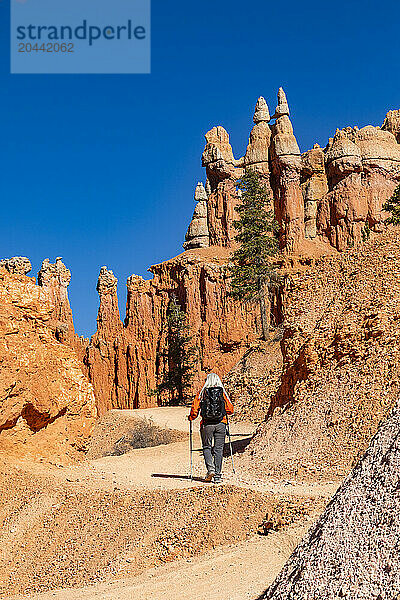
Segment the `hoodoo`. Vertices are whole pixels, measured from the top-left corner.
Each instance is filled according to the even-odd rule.
[[[192,220],[189,226],[185,239],[186,240],[183,246],[185,250],[196,248],[209,247],[209,236],[208,221],[207,204],[208,196],[203,184],[199,182],[196,188],[194,197],[196,204]]]

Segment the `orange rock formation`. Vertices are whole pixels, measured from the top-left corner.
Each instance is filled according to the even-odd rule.
[[[271,193],[271,203],[280,226],[280,245],[284,253],[321,255],[356,246],[372,231],[379,232],[384,229],[382,206],[400,180],[400,111],[389,111],[382,127],[347,128],[337,132],[324,150],[317,146],[301,155],[289,116],[289,105],[284,91],[280,87],[275,114],[271,118],[266,100],[260,96],[255,107],[254,122],[245,156],[235,160],[227,131],[222,126],[215,127],[206,134],[206,145],[202,158],[207,177],[205,185],[198,183],[195,194],[196,204],[192,221],[187,232],[182,255],[150,268],[154,278],[148,282],[133,274],[128,280],[127,312],[123,324],[120,319],[116,293],[116,284],[111,273],[103,267],[99,280],[100,305],[97,330],[87,349],[85,359],[89,377],[94,386],[100,412],[112,407],[145,407],[158,402],[151,393],[164,374],[166,366],[161,355],[166,345],[166,312],[172,295],[176,295],[187,314],[201,357],[194,385],[198,386],[207,371],[212,369],[224,376],[241,357],[260,332],[257,306],[239,307],[227,294],[229,286],[226,268],[235,240],[235,208],[241,200],[235,182],[247,168],[255,169],[262,174]],[[271,306],[275,324],[284,318]]]
[[[72,349],[57,340],[60,320],[51,289],[35,285],[34,280],[25,275],[26,270],[16,269],[11,266],[16,263],[14,259],[0,267],[0,364],[1,368],[0,387],[0,448],[2,453],[27,459],[43,459],[59,462],[77,459],[84,449],[97,415],[93,388],[83,373],[81,363]]]

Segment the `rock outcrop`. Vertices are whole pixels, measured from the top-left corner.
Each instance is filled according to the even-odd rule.
[[[382,424],[370,444],[364,456],[346,479],[320,518],[294,552],[281,573],[262,598],[266,600],[295,600],[309,598],[328,600],[343,598],[354,600],[368,600],[372,599],[391,600],[398,597],[400,586],[400,567],[398,545],[400,530],[398,515],[400,510],[399,483],[400,457],[400,407],[398,402],[392,415]]]
[[[273,176],[272,183],[275,200],[275,216],[281,227],[280,244],[282,249],[291,252],[297,252],[305,237],[305,227],[304,202],[300,183],[301,169],[301,155],[289,116],[289,108],[284,91],[280,88],[278,95],[278,105],[275,112],[276,121],[272,129],[271,155]]]
[[[382,206],[391,195],[400,180],[400,147],[393,134],[378,127],[367,126],[361,129],[349,128],[337,131],[334,138],[330,140],[326,150],[326,163],[329,191],[321,200],[317,226],[319,233],[327,238],[332,245],[341,251],[362,241],[367,230],[382,231],[385,217],[382,211]]]
[[[128,280],[127,312],[123,324],[119,316],[115,281],[103,271],[104,283],[99,283],[100,305],[97,331],[87,349],[85,359],[88,374],[95,388],[100,411],[110,407],[142,407],[154,405],[160,400],[152,392],[165,374],[166,314],[172,295],[176,295],[189,320],[201,357],[194,383],[193,393],[208,369],[218,370],[224,376],[258,335],[258,310],[256,306],[241,307],[230,299],[227,266],[232,251],[236,246],[234,223],[241,198],[236,186],[239,178],[249,169],[259,171],[271,195],[271,204],[280,228],[281,259],[296,262],[299,255],[309,262],[322,255],[330,255],[357,246],[373,234],[383,231],[385,217],[382,207],[400,180],[399,111],[389,111],[382,127],[347,128],[337,131],[324,150],[317,145],[301,154],[294,132],[286,93],[280,87],[276,111],[271,119],[267,101],[261,96],[256,104],[249,141],[244,157],[235,159],[228,132],[220,125],[206,132],[206,145],[201,159],[206,172],[206,184],[198,183],[195,194],[196,207],[186,235],[183,254],[149,269],[154,279],[147,281],[133,274]],[[271,321],[276,323],[275,305],[271,305]],[[283,304],[280,309],[280,322],[286,317]],[[290,396],[290,384],[283,395]],[[69,322],[65,314],[59,321]]]
[[[242,172],[241,168],[243,161],[235,160],[229,140],[229,135],[223,127],[219,126],[214,128],[205,134],[206,145],[202,158],[202,163],[205,168],[209,187],[208,200],[208,218],[209,241],[211,246],[231,247],[234,242],[235,234],[233,223],[237,216],[235,210],[238,203],[238,197],[236,187],[236,181]]]
[[[328,191],[328,184],[325,169],[324,153],[317,143],[314,148],[302,154],[301,181],[302,179],[301,187],[304,200],[304,215],[305,237],[309,239],[314,239],[317,235],[317,218],[318,208],[322,199]]]
[[[55,308],[52,290],[35,285],[34,280],[22,274],[11,274],[4,267],[0,267],[0,447],[3,456],[8,454],[13,457],[36,460],[42,459],[58,462],[74,460],[82,455],[96,418],[95,398],[92,387],[83,373],[81,364],[73,350],[55,339],[52,321]]]
[[[390,110],[387,114],[385,120],[383,124],[382,129],[391,132],[396,138],[398,143],[400,143],[400,109],[398,110]]]
[[[97,329],[87,348],[84,362],[87,367],[88,376],[94,387],[98,409],[100,414],[111,408],[125,408],[136,405],[133,400],[131,406],[127,400],[129,396],[129,389],[127,369],[128,353],[124,328],[120,318],[117,293],[117,280],[112,271],[103,266],[100,271],[97,286],[100,302],[97,320]]]
[[[250,134],[249,141],[244,159],[244,164],[246,168],[250,167],[264,176],[265,182],[271,192],[270,187],[269,149],[271,141],[271,130],[268,124],[270,120],[269,108],[264,98],[260,97],[257,102],[253,119],[255,124]]]
[[[32,267],[31,263],[29,259],[25,257],[13,257],[8,259],[4,259],[0,261],[0,267],[4,267],[9,273],[23,275],[27,275],[31,271]]]

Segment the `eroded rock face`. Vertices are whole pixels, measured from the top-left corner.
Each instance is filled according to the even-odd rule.
[[[82,372],[81,364],[73,350],[55,340],[51,323],[55,309],[51,290],[35,285],[31,279],[23,275],[11,274],[4,268],[0,267],[0,446],[1,452],[15,457],[35,460],[42,459],[58,462],[73,460],[82,455],[96,418],[95,400],[92,387]]]
[[[233,227],[233,222],[237,217],[235,209],[238,203],[238,199],[236,187],[236,181],[243,172],[241,168],[243,161],[236,161],[229,140],[229,135],[223,127],[217,126],[205,134],[206,146],[202,158],[202,164],[206,169],[207,179],[209,186],[208,200],[207,204],[208,212],[207,216],[209,235],[209,245],[214,246],[231,247],[235,238],[235,231]]]
[[[398,110],[392,110],[387,113],[385,120],[383,124],[382,129],[391,132],[396,138],[398,143],[400,143],[400,109]]]
[[[304,201],[305,238],[314,239],[317,235],[317,217],[318,207],[321,200],[328,191],[328,186],[325,168],[325,163],[323,150],[316,144],[313,149],[302,154],[301,185]]]
[[[391,195],[400,180],[400,146],[391,132],[377,127],[368,126],[361,129],[349,128],[337,131],[334,138],[329,143],[326,150],[326,167],[329,191],[321,200],[317,221],[317,228],[320,234],[328,238],[331,244],[341,251],[362,241],[367,230],[382,231],[385,217],[382,211],[382,206]]]
[[[379,428],[363,457],[345,480],[323,514],[294,552],[280,574],[264,595],[265,600],[288,600],[304,598],[318,598],[325,600],[336,598],[350,598],[356,600],[372,599],[391,600],[397,597],[400,586],[400,571],[398,547],[400,528],[398,516],[400,509],[398,489],[400,458],[399,430],[400,426],[400,407],[398,402],[393,413]]]
[[[399,326],[400,304],[400,231],[396,228],[372,237],[360,247],[315,260],[314,264],[305,267],[301,263],[288,269],[282,291],[282,299],[285,328],[281,346],[283,354],[283,368],[280,387],[272,401],[267,421],[263,423],[246,451],[249,463],[259,473],[301,480],[341,480],[349,471],[367,447],[380,422],[385,419],[397,400],[400,388],[400,330]]]

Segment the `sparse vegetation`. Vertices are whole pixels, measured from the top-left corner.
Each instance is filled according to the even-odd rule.
[[[400,225],[400,183],[395,190],[393,194],[382,207],[384,211],[390,212],[390,215],[385,221],[386,224]]]
[[[120,456],[134,449],[152,447],[169,444],[176,441],[179,441],[187,437],[184,433],[174,430],[161,428],[157,426],[150,420],[140,419],[135,426],[128,430],[114,445],[112,451],[104,455]]]
[[[258,302],[260,307],[263,340],[269,338],[269,305],[268,296],[270,284],[277,285],[271,259],[278,254],[278,242],[277,237],[278,225],[274,218],[273,211],[268,208],[270,200],[264,181],[258,173],[249,169],[242,178],[238,180],[237,185],[242,194],[242,200],[237,210],[240,218],[234,222],[234,226],[238,232],[236,237],[239,247],[232,255],[233,266],[231,268],[231,296],[243,302]]]
[[[364,226],[361,231],[362,237],[363,242],[365,242],[369,239],[371,232],[368,221],[367,220]]]

